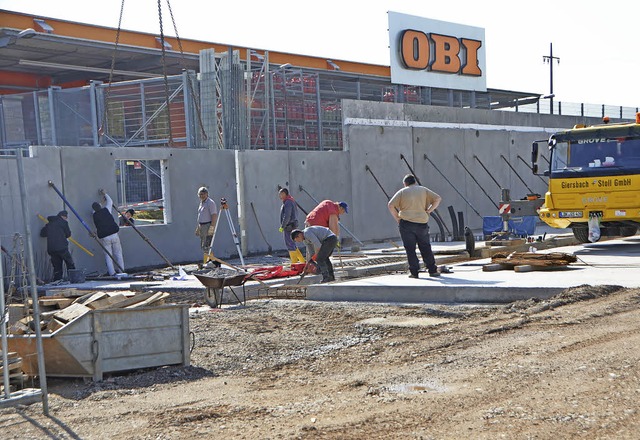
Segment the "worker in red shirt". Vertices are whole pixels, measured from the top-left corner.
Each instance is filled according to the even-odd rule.
[[[305,227],[314,226],[323,226],[328,228],[338,237],[340,236],[339,217],[341,214],[348,213],[348,205],[345,201],[338,202],[334,202],[330,200],[324,200],[313,209],[307,216],[305,220]]]

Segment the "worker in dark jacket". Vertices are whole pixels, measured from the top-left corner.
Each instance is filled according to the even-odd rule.
[[[305,260],[300,250],[291,238],[291,232],[298,227],[297,212],[297,206],[295,200],[289,193],[288,188],[281,188],[278,193],[279,197],[282,201],[282,205],[280,211],[280,226],[279,231],[283,233],[284,241],[290,256],[291,263],[305,263]]]
[[[96,227],[96,233],[101,242],[104,247],[111,255],[105,253],[105,258],[108,274],[115,277],[116,273],[124,270],[124,262],[121,244],[118,233],[119,227],[114,218],[111,211],[113,205],[110,196],[103,190],[98,190],[104,199],[102,204],[95,202],[92,204],[93,214],[93,220]],[[113,258],[121,270],[117,271],[114,266]]]
[[[68,238],[72,235],[67,221],[68,213],[64,209],[56,215],[47,217],[48,223],[40,230],[40,237],[47,237],[47,253],[49,254],[54,270],[53,281],[57,281],[62,279],[63,271],[63,261],[66,265],[67,270],[76,269],[68,247]]]

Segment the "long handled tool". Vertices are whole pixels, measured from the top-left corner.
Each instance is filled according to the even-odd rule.
[[[439,227],[441,236],[443,242],[445,239],[445,228],[448,235],[452,235],[446,224],[442,218],[438,210],[437,209],[432,212],[434,220],[435,220]],[[408,168],[410,172],[415,178],[418,185],[422,185],[418,177],[407,160],[403,154],[400,154],[401,159],[402,159]]]
[[[175,266],[169,261],[167,257],[164,256],[142,232],[138,230],[138,229],[130,219],[124,216],[122,212],[118,210],[117,206],[113,203],[112,206],[116,212],[120,215],[120,217],[124,219],[128,225],[132,227],[135,232],[137,232],[140,237],[166,262],[171,268],[175,269]]]
[[[342,229],[343,229],[355,240],[362,246],[364,246],[364,244],[348,229],[340,222],[339,223]],[[300,185],[299,186],[299,190],[302,191],[310,197],[317,204],[321,203],[315,198],[307,191]]]
[[[96,241],[106,254],[110,257],[114,264],[114,265],[121,273],[124,272],[124,268],[121,267],[111,253],[105,247],[97,236],[91,229],[78,213],[59,190],[52,181],[48,181],[49,186],[53,188],[63,201],[70,209],[89,233],[90,236],[96,240]]]
[[[87,249],[78,242],[72,237],[69,237],[69,241],[70,241],[77,246],[82,250],[92,257],[95,255]],[[36,215],[46,224],[47,222],[48,224],[48,220],[43,216],[39,214]]]

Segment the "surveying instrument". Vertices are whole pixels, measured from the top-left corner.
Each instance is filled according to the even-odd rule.
[[[213,252],[213,246],[216,235],[218,231],[218,225],[223,212],[225,213],[229,226],[232,236],[234,242],[236,246],[242,266],[245,265],[243,257],[240,246],[240,242],[233,223],[226,198],[222,197],[220,203],[220,211],[217,217],[213,235],[211,241],[209,248],[208,253],[204,255],[204,259],[203,263],[205,264],[210,261],[219,261],[219,259],[215,258]]]

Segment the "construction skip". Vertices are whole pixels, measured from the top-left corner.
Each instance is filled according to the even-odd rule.
[[[94,310],[87,312],[50,334],[42,335],[46,372],[47,376],[70,377],[90,377],[99,382],[106,373],[170,365],[190,366],[190,358],[188,305],[164,305],[129,309],[116,309]],[[34,376],[38,374],[35,335],[9,335],[8,340],[9,350],[19,353],[23,360],[22,369],[28,375]]]

